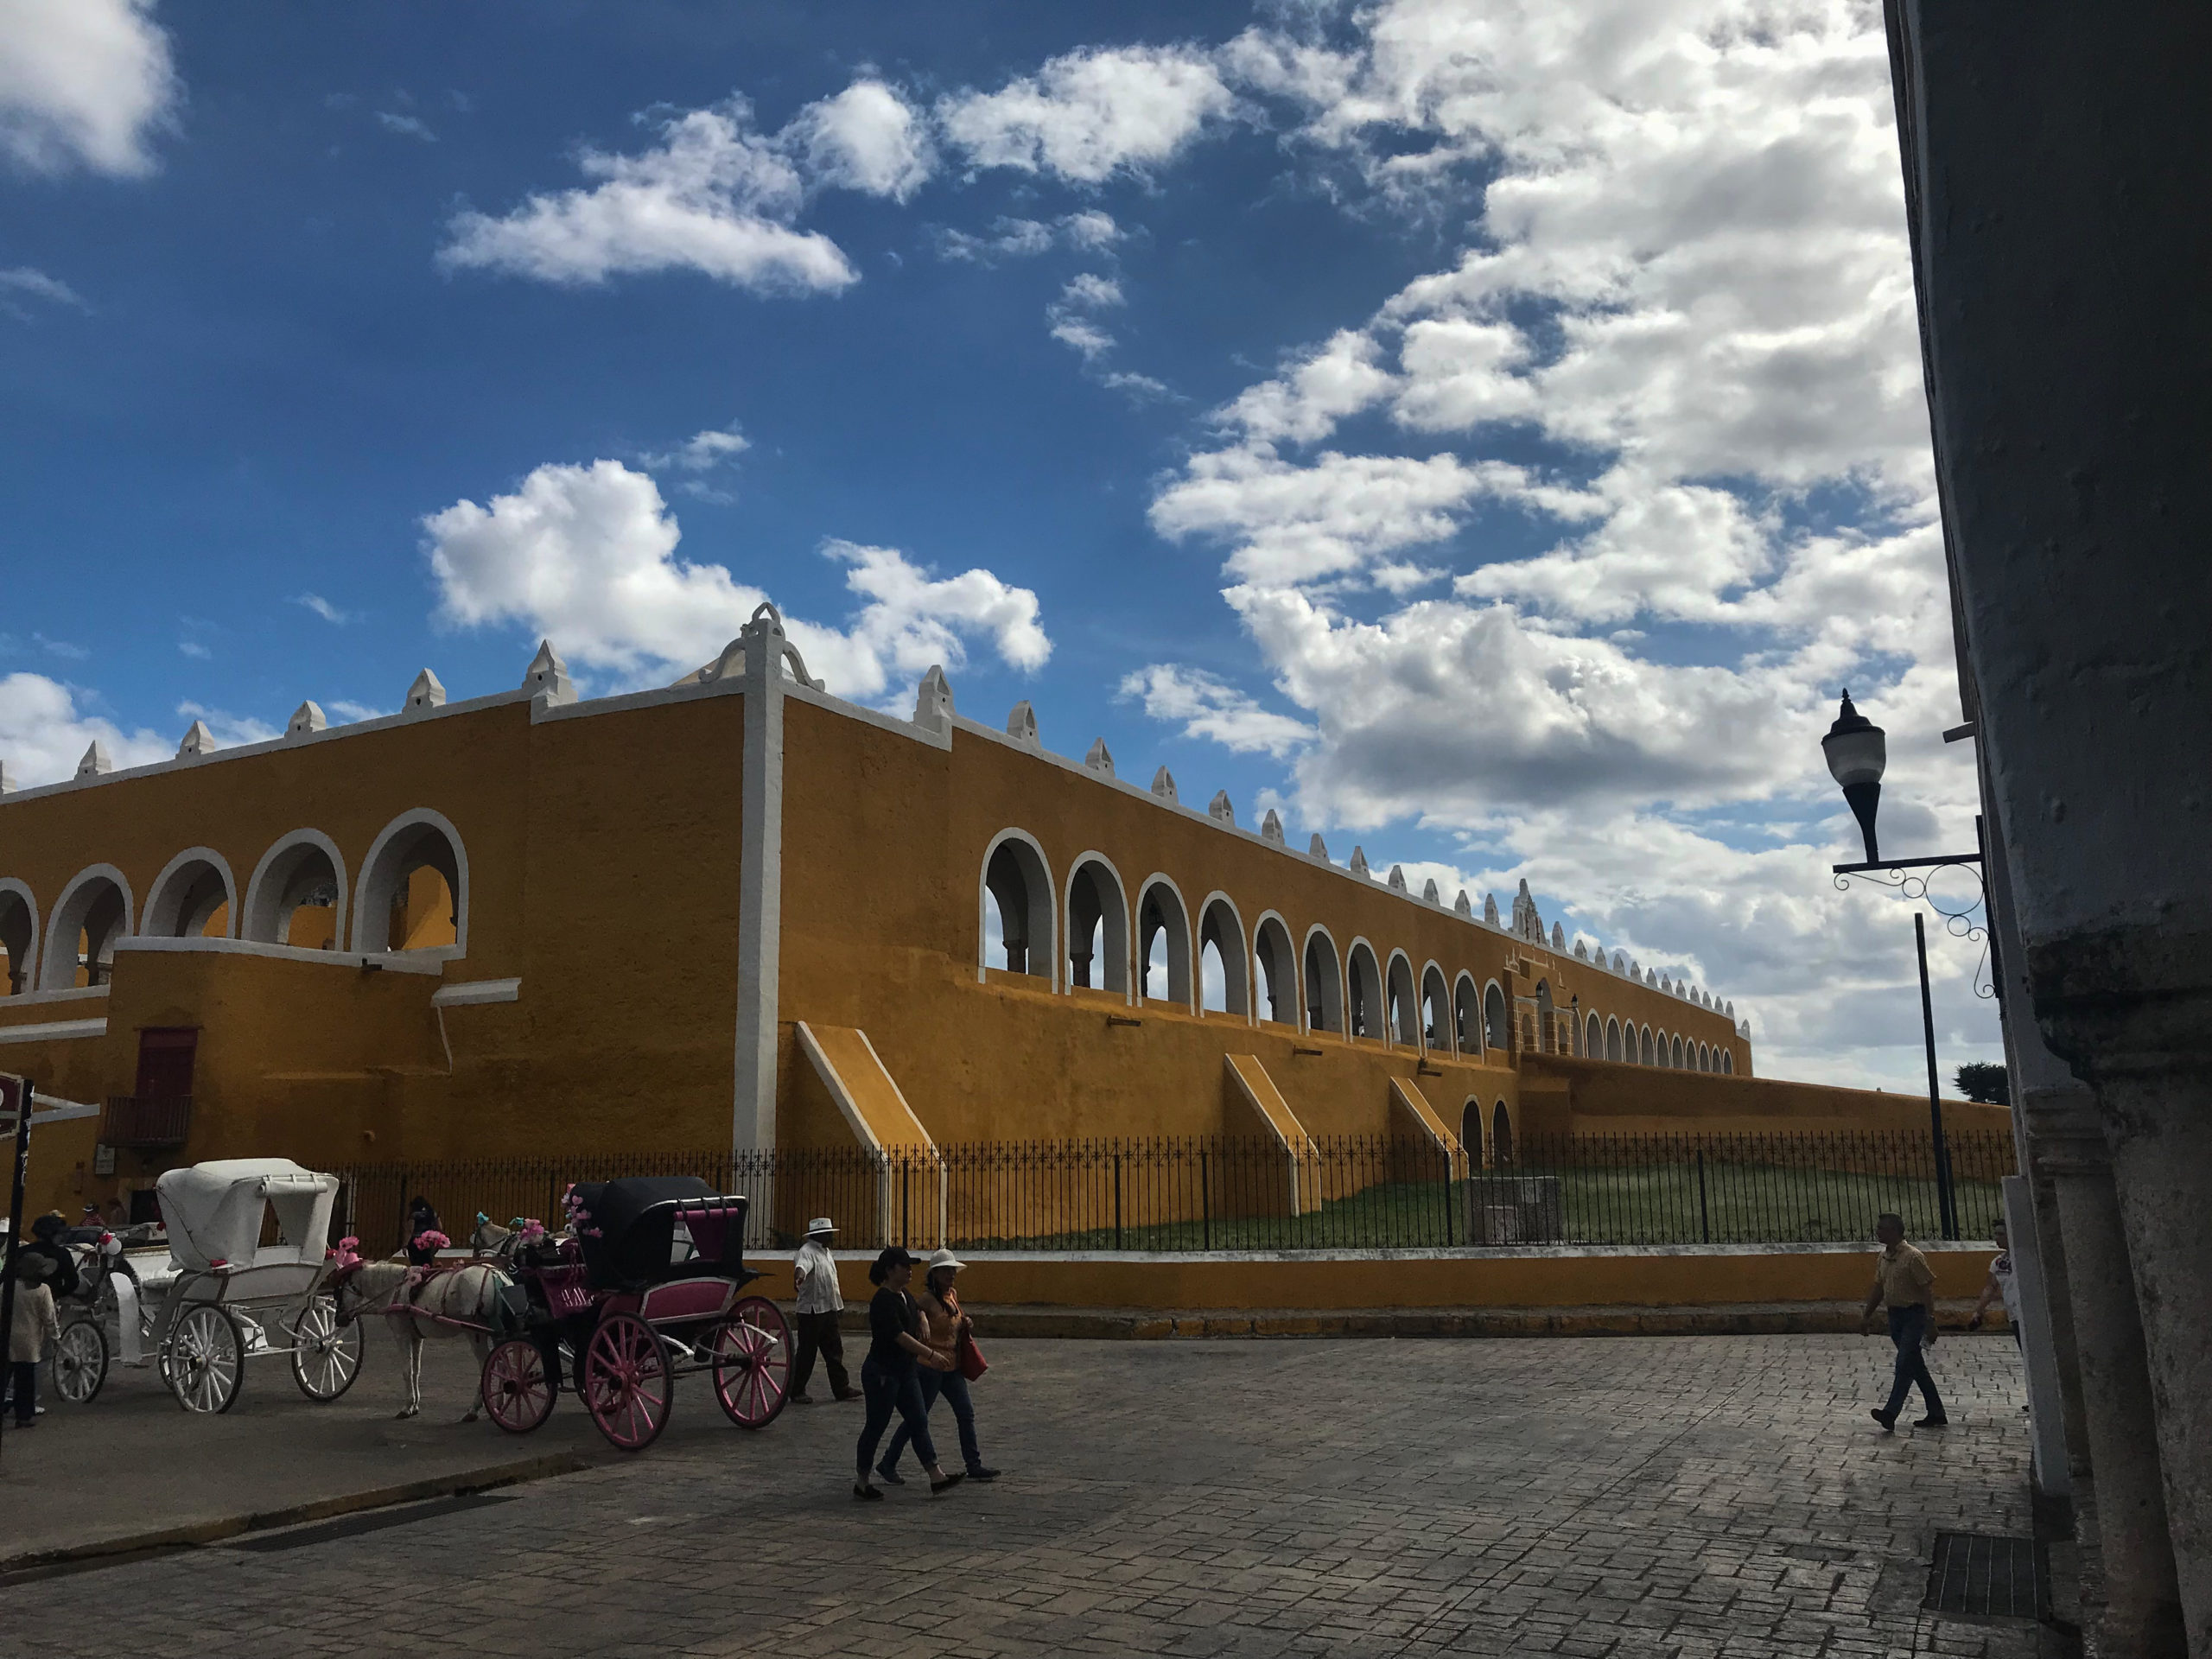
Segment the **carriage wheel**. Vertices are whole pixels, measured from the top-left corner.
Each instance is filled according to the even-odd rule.
[[[54,1377],[56,1390],[64,1401],[79,1405],[91,1403],[103,1386],[110,1359],[109,1347],[103,1327],[97,1318],[75,1320],[63,1327],[56,1348]]]
[[[715,1332],[712,1345],[715,1395],[726,1414],[740,1427],[754,1429],[764,1427],[779,1414],[788,1397],[791,1346],[789,1328],[779,1308],[766,1298],[749,1297],[741,1300]]]
[[[291,1365],[296,1384],[308,1398],[320,1402],[334,1401],[349,1389],[360,1373],[364,1353],[364,1338],[359,1322],[340,1323],[334,1298],[317,1296],[302,1315],[293,1332]]]
[[[507,1432],[519,1433],[536,1429],[548,1419],[555,1402],[555,1388],[546,1371],[542,1352],[533,1341],[518,1338],[498,1344],[487,1357],[482,1375],[480,1397],[494,1425]]]
[[[245,1338],[230,1313],[219,1306],[204,1303],[190,1307],[179,1318],[165,1346],[168,1379],[174,1395],[186,1410],[202,1414],[227,1413],[242,1390]]]
[[[634,1315],[617,1313],[602,1319],[588,1344],[583,1363],[582,1389],[585,1403],[600,1431],[618,1448],[635,1452],[651,1444],[666,1425],[673,1403],[673,1379],[666,1351],[653,1329]]]

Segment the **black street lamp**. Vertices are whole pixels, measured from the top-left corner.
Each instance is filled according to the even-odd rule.
[[[1827,766],[1859,822],[1867,857],[1864,862],[1832,866],[1838,888],[1847,887],[1849,876],[1878,873],[1897,874],[1896,887],[1911,899],[1928,899],[1927,876],[1943,867],[1964,867],[1980,880],[1980,852],[1884,861],[1879,856],[1876,822],[1886,754],[1885,733],[1857,711],[1845,689],[1838,717],[1821,742]],[[1929,1084],[1932,1137],[1941,1227],[1945,1239],[1959,1238],[1960,1223],[1943,1127],[1923,913],[1916,908],[1914,918]],[[1954,924],[1966,912],[1942,912]]]

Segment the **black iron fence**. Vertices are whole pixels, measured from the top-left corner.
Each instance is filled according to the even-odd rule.
[[[1940,1236],[1935,1164],[1926,1136],[1865,1130],[1827,1135],[1675,1135],[1524,1138],[1511,1166],[1471,1168],[1433,1143],[1372,1136],[1313,1140],[1292,1152],[1274,1141],[1233,1137],[950,1145],[925,1154],[872,1155],[858,1149],[603,1154],[366,1166],[345,1172],[344,1226],[375,1254],[396,1249],[411,1198],[428,1198],[455,1243],[466,1242],[480,1213],[502,1226],[525,1216],[558,1225],[568,1184],[626,1175],[690,1175],[752,1198],[748,1248],[788,1247],[817,1215],[835,1220],[842,1248],[908,1246],[1077,1251],[1318,1250],[1480,1245],[1741,1243],[1865,1241],[1878,1212],[1897,1211],[1916,1239]],[[1986,1238],[2000,1211],[1998,1179],[2012,1172],[2012,1141],[2003,1133],[1967,1132],[1948,1137],[1963,1236]]]

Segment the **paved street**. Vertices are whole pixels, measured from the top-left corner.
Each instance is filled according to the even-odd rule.
[[[2025,1440],[2013,1344],[1954,1336],[1936,1350],[1955,1426],[1884,1440],[1865,1414],[1886,1373],[1886,1342],[1803,1336],[1529,1341],[1007,1342],[988,1343],[994,1370],[977,1388],[987,1454],[1009,1478],[935,1500],[914,1484],[866,1507],[848,1496],[857,1406],[793,1408],[759,1435],[724,1427],[702,1390],[683,1396],[671,1436],[642,1457],[516,1488],[506,1500],[293,1548],[209,1547],[6,1588],[9,1650],[294,1656],[343,1653],[925,1655],[1169,1654],[2032,1655],[2034,1627],[1938,1620],[1918,1609],[1935,1529],[2026,1532]],[[152,1478],[188,1477],[192,1424],[176,1421],[169,1468]],[[458,1414],[461,1371],[439,1371],[430,1410]],[[272,1411],[258,1458],[284,1459],[283,1416]],[[529,1451],[527,1441],[485,1446],[486,1461]]]

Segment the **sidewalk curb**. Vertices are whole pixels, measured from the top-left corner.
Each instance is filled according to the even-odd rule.
[[[71,1546],[0,1557],[0,1586],[116,1557],[211,1545],[248,1533],[272,1530],[430,1498],[472,1494],[596,1467],[596,1459],[571,1452],[467,1470],[268,1510],[234,1515]]]
[[[1618,1306],[1311,1309],[1205,1309],[1077,1308],[1031,1305],[969,1305],[983,1337],[1147,1340],[1211,1338],[1652,1337],[1860,1333],[1860,1304],[1823,1302],[1668,1307]],[[1939,1310],[1945,1332],[1961,1335],[1973,1302],[1960,1299],[1942,1303]],[[2000,1334],[2005,1327],[1993,1322],[1987,1332]]]

